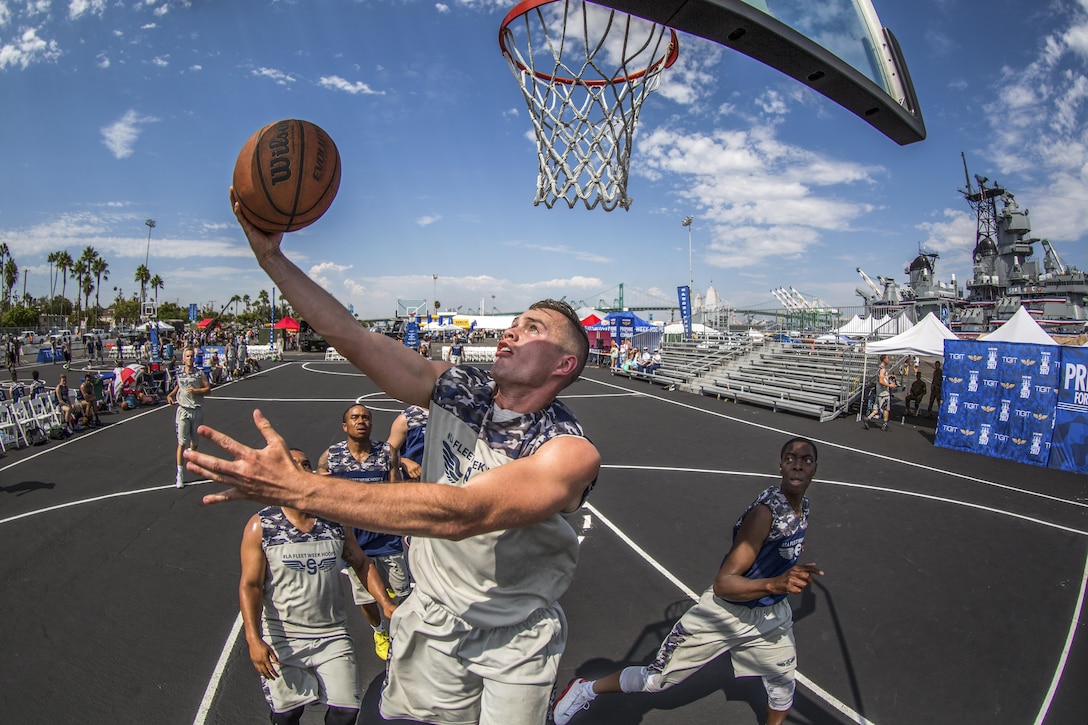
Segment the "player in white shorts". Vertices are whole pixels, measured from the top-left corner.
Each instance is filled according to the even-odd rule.
[[[348,634],[338,562],[343,557],[391,615],[395,608],[375,567],[340,524],[287,507],[268,506],[252,517],[246,527],[241,546],[242,573],[239,589],[240,607],[251,661],[261,677],[262,688],[270,708],[272,725],[298,725],[306,705],[317,702],[328,704],[325,725],[349,725],[357,720],[361,700],[353,643]],[[292,448],[290,455],[303,471],[311,468],[304,452]]]
[[[391,486],[363,486],[327,477],[322,481],[284,466],[285,445],[268,421],[255,410],[254,418],[267,446],[254,450],[207,426],[200,431],[230,455],[226,460],[191,451],[185,454],[191,469],[233,489],[204,497],[206,504],[250,498],[283,504],[304,500],[307,510],[359,528],[412,536],[409,558],[417,589],[393,616],[391,657],[381,707],[384,718],[409,718],[442,725],[520,725],[545,721],[550,687],[565,640],[565,624],[556,600],[567,590],[578,554],[577,536],[560,514],[577,510],[597,476],[601,457],[557,395],[579,377],[588,356],[589,341],[577,315],[566,303],[544,300],[517,317],[499,340],[490,373],[422,357],[390,337],[365,330],[344,307],[282,254],[280,234],[267,235],[246,222],[236,201],[235,212],[259,263],[294,308],[338,351],[389,395],[409,405],[429,406],[423,482]]]
[[[768,695],[767,725],[782,725],[793,703],[796,652],[788,594],[802,592],[821,571],[813,564],[798,565],[808,524],[809,502],[804,495],[817,469],[817,447],[808,439],[796,438],[787,442],[780,452],[781,483],[764,490],[734,524],[733,543],[712,585],[703,593],[698,603],[682,616],[662,644],[653,662],[646,667],[629,667],[596,681],[575,678],[557,700],[553,709],[554,725],[565,725],[579,712],[588,708],[598,695],[608,693],[659,692],[678,684],[727,651],[732,655],[735,676],[761,676]]]

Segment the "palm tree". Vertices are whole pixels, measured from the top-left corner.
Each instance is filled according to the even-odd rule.
[[[5,263],[6,259],[10,256],[10,249],[6,243],[0,243],[0,272],[3,272],[5,268]]]
[[[57,268],[61,274],[62,284],[62,297],[66,297],[66,284],[69,272],[72,268],[74,262],[71,256],[65,249],[58,253],[56,264]]]
[[[55,277],[53,268],[58,259],[60,252],[50,252],[47,257],[47,263],[49,264],[50,272],[49,274],[50,278],[50,300],[55,294]]]
[[[76,318],[77,324],[81,317],[82,309],[79,304],[84,285],[83,284],[84,276],[88,273],[87,262],[81,257],[73,262],[70,268],[69,275],[77,281],[76,308]]]
[[[136,269],[134,280],[140,284],[141,291],[140,298],[142,304],[146,297],[146,287],[151,278],[147,265],[141,264]],[[141,309],[141,315],[144,313]]]
[[[102,257],[98,257],[92,262],[91,271],[96,276],[96,306],[95,321],[97,326],[101,309],[99,291],[100,293],[102,278],[109,279],[109,265]]]
[[[157,311],[158,305],[158,291],[164,288],[164,282],[160,275],[156,274],[149,280],[149,285],[153,291],[155,296],[155,306]]]
[[[81,288],[84,298],[83,310],[87,311],[89,307],[89,296],[93,289],[95,284],[91,281],[92,269],[95,260],[99,258],[97,251],[91,246],[86,246],[79,259],[85,266],[81,283]]]
[[[3,267],[4,301],[6,306],[10,306],[13,287],[14,287],[18,280],[18,267],[9,253],[6,262]]]
[[[242,300],[244,304],[245,308],[245,313],[248,314],[250,310],[251,302],[251,296],[247,293],[242,296]]]

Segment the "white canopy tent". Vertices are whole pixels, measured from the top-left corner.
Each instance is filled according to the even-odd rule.
[[[1059,344],[1048,334],[1041,327],[1024,307],[1020,307],[1011,318],[995,331],[979,337],[979,339],[989,342],[1008,342],[1050,345]]]
[[[870,355],[887,354],[907,354],[931,357],[943,357],[945,339],[959,339],[931,312],[916,325],[904,332],[887,339],[869,343],[866,347],[866,353]]]
[[[174,326],[160,320],[158,321],[148,321],[148,322],[138,326],[134,329],[145,331],[149,331],[154,323],[159,331],[174,331]]]
[[[696,334],[719,334],[718,330],[704,325],[700,323],[692,323],[692,332]],[[682,323],[672,323],[664,326],[662,329],[662,334],[681,334],[685,331]]]

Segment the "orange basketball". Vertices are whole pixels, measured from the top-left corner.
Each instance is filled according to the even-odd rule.
[[[256,132],[246,141],[237,159],[233,175],[233,187],[244,217],[256,227],[268,233],[296,231],[313,223],[325,213],[335,198],[340,183],[341,171],[339,153],[331,138],[317,125],[304,120],[287,119],[270,124]]]

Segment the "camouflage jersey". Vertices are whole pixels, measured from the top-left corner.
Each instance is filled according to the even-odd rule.
[[[259,511],[262,533],[262,546],[267,562],[263,596],[262,624],[265,633],[272,638],[318,638],[347,633],[339,562],[344,550],[345,532],[340,524],[317,517],[310,532],[302,532],[294,526],[279,507],[270,506]]]
[[[485,533],[458,541],[413,537],[409,548],[410,566],[419,590],[471,625],[488,628],[509,626],[522,622],[535,610],[553,605],[568,587],[574,572],[578,553],[577,535],[559,513],[542,522],[526,527]],[[475,367],[453,367],[437,380],[429,411],[422,481],[462,487],[479,473],[534,453],[546,442],[562,435],[583,436],[581,427],[567,407],[557,401],[540,411],[523,415],[498,409],[494,403],[495,383],[488,372]]]
[[[385,441],[371,440],[370,453],[364,461],[359,461],[350,451],[345,440],[328,447],[327,469],[334,477],[345,478],[365,483],[387,483],[392,465],[391,447]],[[370,557],[385,556],[403,551],[402,537],[390,534],[374,532],[361,529],[354,529],[357,541],[364,552]]]
[[[797,563],[803,549],[809,514],[809,500],[804,496],[800,517],[796,514],[789,501],[777,486],[772,486],[762,492],[737,520],[733,529],[734,540],[747,514],[760,504],[768,506],[773,516],[769,534],[762,545],[752,565],[743,576],[749,579],[760,579],[777,577]],[[758,599],[745,602],[734,602],[752,608],[759,606],[770,606],[786,598],[786,594],[764,596]]]

